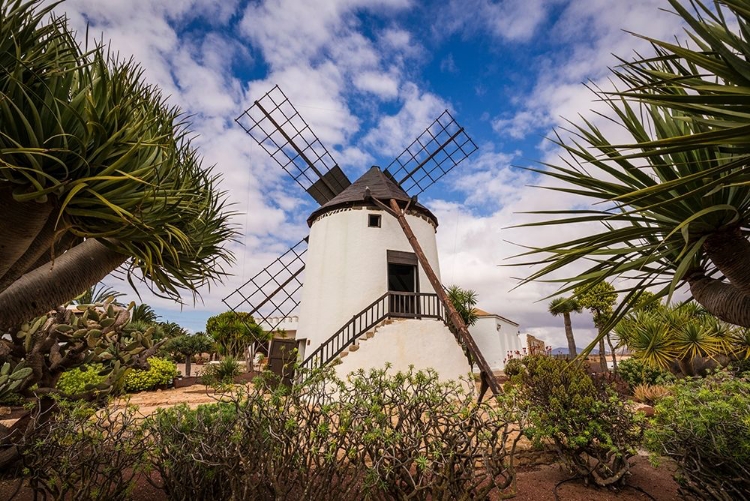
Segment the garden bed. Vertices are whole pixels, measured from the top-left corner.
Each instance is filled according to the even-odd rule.
[[[650,499],[640,489],[648,493],[657,501],[672,501],[680,499],[677,493],[677,484],[672,478],[674,467],[666,463],[658,468],[652,467],[644,456],[637,456],[633,459],[632,476],[628,483],[631,487],[616,491],[587,487],[580,481],[564,482],[557,487],[558,500],[565,501],[637,501]],[[517,475],[518,495],[513,499],[517,501],[555,501],[555,486],[570,477],[559,466],[552,464],[519,467]],[[138,480],[132,496],[132,501],[165,501],[169,499],[164,492],[154,487],[145,476],[141,476]],[[11,501],[10,497],[18,486],[18,479],[12,480],[0,480],[0,499]],[[12,501],[33,501],[33,495],[31,490],[23,487]],[[157,472],[152,474],[151,480],[158,484],[160,480]]]

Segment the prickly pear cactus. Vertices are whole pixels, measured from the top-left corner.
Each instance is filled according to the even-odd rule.
[[[100,395],[119,390],[126,371],[131,367],[142,368],[147,367],[146,359],[153,354],[157,347],[152,341],[153,327],[143,332],[126,328],[130,320],[130,310],[133,304],[126,308],[116,304],[111,297],[102,303],[59,308],[20,326],[9,333],[12,340],[0,339],[0,363],[8,366],[8,391],[23,392],[35,384],[39,387],[36,392],[54,392],[56,382],[62,372],[89,363],[102,363],[105,367],[101,374],[107,376],[104,382],[94,387],[85,389]],[[0,374],[0,392],[5,390],[6,386],[2,386],[2,374]]]
[[[24,365],[23,361],[15,366],[11,372],[11,363],[5,362],[0,369],[0,401],[3,401],[12,394],[16,393],[27,377],[31,376],[32,370]]]

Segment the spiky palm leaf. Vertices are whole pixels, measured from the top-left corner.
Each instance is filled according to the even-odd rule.
[[[681,111],[699,129],[697,134],[686,134],[656,141],[650,145],[656,148],[682,150],[710,144],[730,149],[736,154],[750,154],[750,63],[745,56],[750,53],[750,46],[747,35],[750,31],[750,0],[723,0],[706,4],[698,0],[690,1],[691,9],[678,0],[669,0],[670,4],[690,28],[691,47],[645,37],[654,47],[655,56],[630,62],[623,61],[623,67],[617,72],[621,79],[630,84],[630,89],[616,95]]]
[[[475,324],[478,318],[476,310],[477,296],[475,291],[461,288],[455,285],[446,288],[448,297],[455,308],[467,326],[471,326]]]
[[[133,307],[131,310],[131,322],[144,322],[148,324],[157,322],[159,317],[149,304],[142,303]]]
[[[545,256],[523,262],[542,266],[523,282],[542,279],[573,263],[586,261],[590,264],[584,272],[557,280],[566,283],[561,292],[592,286],[612,276],[633,279],[620,285],[626,299],[610,320],[611,327],[639,297],[645,287],[655,287],[658,297],[671,296],[677,288],[687,284],[694,297],[715,315],[737,325],[750,326],[750,172],[747,155],[736,147],[749,136],[719,134],[718,115],[701,114],[707,105],[694,102],[701,90],[705,95],[721,93],[728,99],[722,106],[723,118],[750,111],[750,79],[735,83],[750,76],[750,46],[742,42],[743,35],[730,33],[730,23],[711,23],[704,20],[688,19],[698,51],[690,52],[674,44],[654,41],[658,57],[639,60],[614,73],[631,91],[612,94],[596,90],[596,95],[610,106],[612,120],[622,125],[634,140],[628,145],[618,145],[608,140],[596,125],[589,121],[571,125],[569,141],[558,135],[556,142],[568,156],[559,164],[531,170],[560,181],[551,189],[586,197],[592,205],[590,209],[538,211],[534,214],[558,217],[523,226],[560,225],[601,222],[601,231],[576,239],[530,250],[521,256]],[[742,28],[750,15],[750,0],[723,1],[734,8]],[[685,9],[678,8],[680,15],[687,16]],[[731,128],[728,120],[720,127]],[[670,0],[676,9],[680,2]]]
[[[554,316],[569,314],[574,312],[577,313],[582,313],[582,307],[574,297],[558,297],[551,301],[548,307],[549,312]]]
[[[84,246],[85,252],[95,251],[106,261],[99,275],[127,260],[125,268],[130,283],[134,272],[158,293],[178,300],[181,289],[195,293],[200,286],[223,277],[222,264],[231,260],[231,254],[223,245],[236,234],[227,222],[231,215],[225,208],[224,194],[217,187],[218,177],[200,164],[201,160],[191,143],[185,118],[177,108],[169,106],[157,88],[144,83],[142,71],[133,61],[122,62],[100,45],[84,54],[62,18],[47,20],[55,4],[39,9],[39,0],[4,2],[0,16],[0,200],[13,207],[24,220],[0,221],[0,238],[6,238],[17,224],[36,230],[10,240],[15,244],[0,260],[0,312],[20,311],[17,303],[30,302],[22,291],[11,291],[27,276],[38,285],[41,278],[33,272],[56,258],[72,260],[75,253],[60,257],[71,246]],[[80,272],[80,285],[73,287],[76,293],[88,286],[91,279]],[[68,283],[47,285],[58,289],[58,296],[67,294]],[[2,324],[13,323],[3,315]]]
[[[103,284],[98,284],[88,288],[88,289],[71,301],[72,304],[81,305],[90,305],[100,303],[104,303],[104,301],[111,297],[113,300],[114,304],[118,304],[116,298],[124,296],[124,294],[115,290],[110,287]]]
[[[623,342],[634,352],[635,356],[642,359],[649,365],[668,368],[675,362],[682,362],[683,368],[691,368],[693,361],[705,358],[717,360],[720,356],[733,357],[741,346],[737,337],[737,329],[707,313],[696,303],[690,302],[684,304],[661,307],[653,310],[637,311],[627,316],[615,327],[615,331]]]
[[[649,365],[668,369],[679,354],[669,327],[657,319],[640,312],[639,318],[627,327],[618,326],[619,334],[623,339],[627,339],[627,345],[635,352],[636,356]]]

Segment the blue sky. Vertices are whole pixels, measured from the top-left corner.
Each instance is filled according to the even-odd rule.
[[[254,100],[278,83],[352,180],[373,164],[385,166],[447,107],[479,146],[479,151],[419,198],[439,217],[438,241],[443,282],[476,290],[480,307],[521,323],[521,330],[539,336],[554,346],[564,346],[561,320],[549,316],[544,297],[554,292],[553,285],[533,284],[512,290],[517,278],[529,270],[499,266],[519,250],[510,243],[541,245],[580,234],[585,227],[557,231],[507,228],[531,220],[519,212],[573,206],[583,201],[528,186],[542,182],[518,167],[555,159],[557,152],[545,138],[566,119],[577,121],[579,114],[593,118],[615,140],[617,127],[589,111],[602,108],[581,82],[609,87],[607,67],[617,64],[613,54],[631,58],[634,50],[648,53],[647,44],[626,30],[664,39],[680,34],[681,27],[664,0],[499,0],[451,0],[423,2],[404,0],[278,0],[258,1],[220,0],[69,0],[55,8],[57,13],[67,15],[74,29],[108,41],[121,57],[140,61],[148,81],[161,87],[170,100],[189,114],[206,166],[215,164],[238,214],[234,221],[242,233],[234,249],[237,260],[226,283],[204,290],[196,306],[188,296],[183,308],[140,291],[145,302],[152,304],[161,316],[195,331],[204,329],[206,318],[225,309],[220,300],[307,233],[304,221],[315,205],[233,121]],[[579,339],[590,339],[594,328],[588,315],[578,315],[574,324]],[[107,278],[107,283],[137,299],[125,282]]]

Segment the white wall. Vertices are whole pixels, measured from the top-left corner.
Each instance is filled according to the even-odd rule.
[[[441,380],[457,380],[470,374],[471,369],[461,348],[443,321],[410,319],[396,321],[392,324],[381,326],[372,338],[359,342],[359,349],[342,358],[342,363],[336,367],[336,373],[341,379],[351,372],[361,368],[365,370],[384,368],[387,362],[392,364],[391,372],[406,371],[412,364],[417,370],[431,368],[437,371]]]
[[[508,351],[522,350],[525,344],[520,340],[518,326],[494,315],[480,316],[476,323],[469,328],[471,334],[490,367],[494,371],[503,370]]]
[[[355,208],[351,210],[330,213],[314,222],[311,228],[306,256],[305,278],[302,290],[297,339],[305,338],[309,340],[306,352],[310,354],[349,320],[387,291],[387,250],[413,252],[411,247],[396,219],[382,210]],[[421,217],[408,214],[407,219],[435,272],[439,274],[435,229],[429,221]],[[420,265],[419,282],[421,292],[434,292]],[[368,214],[381,214],[381,228],[368,227]]]

